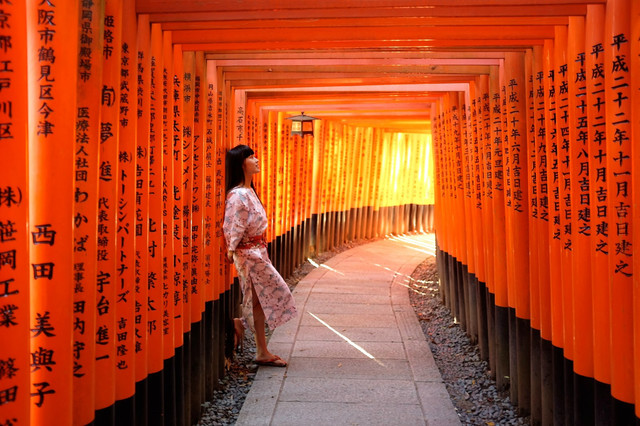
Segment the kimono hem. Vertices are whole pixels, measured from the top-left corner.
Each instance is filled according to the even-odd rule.
[[[297,313],[293,297],[286,283],[270,261],[266,248],[262,246],[254,246],[236,250],[239,244],[247,244],[251,239],[264,234],[267,227],[267,219],[265,210],[252,188],[237,187],[227,193],[223,230],[228,249],[235,250],[234,257],[234,264],[237,270],[243,296],[241,305],[244,323],[255,333],[255,327],[253,317],[253,298],[251,286],[254,288],[264,313],[267,325],[272,330],[294,318]]]

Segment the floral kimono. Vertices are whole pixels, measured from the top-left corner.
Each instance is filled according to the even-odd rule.
[[[243,322],[254,332],[253,305],[251,286],[253,285],[261,306],[264,312],[267,325],[272,330],[293,318],[297,312],[292,295],[287,285],[270,261],[265,244],[256,242],[265,231],[267,227],[266,211],[252,188],[236,187],[227,193],[223,229],[228,249],[234,251],[234,264],[237,270],[243,296],[242,305]]]

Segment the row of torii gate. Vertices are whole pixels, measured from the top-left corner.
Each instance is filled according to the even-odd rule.
[[[634,244],[640,234],[634,227],[640,111],[640,3],[633,0],[458,0],[381,0],[371,4],[355,0],[329,0],[303,7],[288,1],[259,1],[250,3],[152,0],[43,0],[0,4],[0,425],[41,424],[193,424],[199,419],[201,403],[212,397],[230,350],[228,326],[240,296],[224,254],[220,225],[224,203],[224,151],[240,142],[253,147],[264,166],[257,187],[271,221],[267,237],[273,262],[286,277],[308,257],[348,241],[414,232],[437,232],[441,296],[489,362],[491,375],[534,424],[632,424],[640,413],[640,366]],[[291,136],[289,117],[304,111],[316,117],[313,136]]]

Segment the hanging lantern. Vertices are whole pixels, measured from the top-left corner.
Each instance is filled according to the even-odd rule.
[[[306,116],[303,111],[300,115],[286,118],[292,121],[291,135],[299,135],[303,136],[305,135],[309,135],[313,136],[313,121],[318,119],[310,116]]]

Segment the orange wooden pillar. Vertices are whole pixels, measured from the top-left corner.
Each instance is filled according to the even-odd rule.
[[[473,235],[472,200],[472,190],[471,185],[472,177],[470,159],[471,132],[468,115],[469,113],[468,100],[465,92],[457,92],[458,104],[458,116],[460,127],[460,161],[462,172],[460,185],[461,189],[458,202],[461,216],[464,218],[465,228],[465,233],[460,236],[461,248],[461,252],[464,259],[461,265],[461,280],[462,290],[461,295],[462,319],[461,321],[467,333],[473,339],[472,326],[472,290],[471,273],[475,273],[475,263],[473,245]]]
[[[494,194],[493,181],[493,143],[491,115],[491,98],[489,88],[489,75],[480,75],[479,80],[479,105],[482,125],[479,131],[480,155],[482,175],[482,224],[480,228],[482,233],[486,280],[485,303],[487,338],[487,357],[493,377],[495,378],[496,363],[495,354],[495,316],[494,312],[495,290],[494,265],[493,208],[493,198]]]
[[[536,236],[534,240],[537,244],[532,245],[532,250],[537,250],[538,288],[538,312],[539,362],[540,410],[539,421],[545,424],[551,424],[553,417],[552,367],[552,348],[549,257],[549,164],[547,152],[547,142],[548,132],[552,131],[547,127],[546,108],[547,92],[545,88],[545,59],[550,53],[549,42],[544,45],[533,50],[533,81],[532,88],[534,95],[533,116],[534,136],[535,140],[533,156],[536,165],[535,188],[537,213],[533,225]],[[533,302],[534,298],[532,295],[532,319],[533,317]],[[536,352],[532,350],[532,362]],[[532,416],[533,414],[533,399],[532,401]]]
[[[384,236],[386,232],[384,228],[386,215],[385,216],[384,196],[386,189],[385,185],[387,182],[386,177],[383,177],[386,151],[385,153],[385,145],[384,132],[380,131],[377,136],[377,141],[378,145],[376,162],[377,176],[376,195],[376,224],[374,228],[377,236]],[[331,173],[331,170],[327,170],[328,173]]]
[[[431,105],[430,115],[432,134],[434,166],[435,203],[434,208],[434,225],[436,237],[436,241],[438,269],[442,277],[439,282],[440,298],[442,302],[446,305],[448,304],[448,282],[449,284],[448,269],[447,236],[443,229],[445,225],[442,221],[445,199],[445,182],[443,166],[443,157],[440,126],[440,116],[438,112],[438,107],[435,103]]]
[[[536,158],[538,144],[535,122],[535,110],[536,106],[535,89],[536,83],[535,79],[536,69],[541,67],[541,45],[525,51],[525,65],[527,121],[526,131],[527,135],[527,173],[522,176],[528,180],[527,203],[529,207],[528,222],[529,252],[529,287],[530,321],[529,325],[530,333],[530,349],[529,353],[530,367],[530,411],[533,421],[540,423],[542,407],[541,394],[541,363],[539,332],[540,328],[540,276],[538,267],[539,263],[539,232],[538,228],[539,208],[538,165]]]
[[[572,368],[572,363],[574,356],[573,308],[571,302],[573,287],[571,271],[572,265],[572,247],[573,243],[571,221],[571,192],[569,145],[569,121],[568,60],[567,55],[568,27],[556,27],[555,48],[555,64],[556,128],[557,172],[557,185],[559,208],[557,213],[560,248],[560,264],[563,314],[562,318],[564,341],[563,349],[565,358],[567,362],[565,370],[565,421],[572,419],[572,412],[569,408],[569,403],[573,398],[573,389],[572,382],[567,374]]]
[[[433,163],[434,167],[433,171],[434,181],[434,227],[436,238],[436,248],[437,252],[436,259],[438,263],[438,269],[443,276],[440,281],[441,301],[444,302],[445,294],[442,287],[442,282],[446,280],[446,276],[444,272],[444,257],[446,256],[443,244],[444,244],[442,232],[440,225],[441,212],[443,200],[442,195],[444,187],[444,182],[441,174],[442,170],[441,163],[441,149],[439,126],[439,119],[436,105],[432,104],[430,110],[430,117],[432,141]]]
[[[449,94],[445,94],[442,98],[439,104],[439,137],[441,146],[442,158],[441,162],[442,166],[443,179],[446,183],[443,195],[444,200],[442,222],[445,237],[443,242],[443,246],[447,251],[447,264],[445,268],[448,275],[448,284],[446,290],[446,296],[448,307],[455,316],[457,294],[456,287],[457,283],[456,264],[456,258],[457,242],[453,227],[454,220],[445,220],[449,217],[455,219],[455,182],[453,173],[454,167],[451,153],[453,145],[449,139],[450,115],[446,101]]]
[[[303,153],[306,164],[303,165],[306,176],[306,187],[305,191],[306,203],[305,242],[305,250],[302,261],[306,260],[311,256],[315,254],[315,239],[313,239],[313,234],[316,224],[316,217],[314,217],[316,205],[316,201],[313,197],[317,197],[317,176],[318,170],[316,160],[316,141],[314,136],[306,146],[306,155]],[[318,131],[318,126],[314,125],[314,132]]]
[[[470,84],[469,96],[463,92],[458,92],[459,109],[461,120],[461,147],[462,153],[461,157],[463,170],[463,195],[461,200],[464,213],[466,230],[464,239],[466,262],[462,268],[462,277],[464,289],[464,312],[465,318],[464,322],[467,333],[473,342],[477,342],[476,293],[477,267],[476,263],[474,229],[476,225],[475,220],[475,209],[474,205],[475,191],[473,184],[474,179],[473,160],[473,149],[475,134],[475,116],[472,115],[471,102],[475,95],[475,86]]]
[[[354,158],[356,150],[355,151],[358,128],[348,127],[348,130],[345,148],[345,165],[350,165],[345,168],[345,201],[343,213],[345,217],[345,227],[343,243],[352,239],[353,232],[352,231],[354,223],[355,205],[354,201],[356,196],[357,188],[355,188],[355,176],[357,172],[357,163]],[[292,185],[296,185],[297,171],[293,176]],[[297,144],[295,150],[297,151],[301,148]],[[402,232],[399,228],[396,232]],[[403,181],[398,183],[402,185]],[[297,157],[295,162],[298,162]]]
[[[347,188],[345,180],[348,179],[344,164],[349,155],[349,151],[346,141],[349,136],[350,131],[344,123],[341,123],[332,125],[333,151],[334,156],[331,159],[333,174],[331,187],[335,197],[332,203],[331,215],[335,231],[331,237],[333,246],[339,246],[344,243],[345,238],[347,199]]]
[[[549,248],[550,270],[552,336],[553,350],[553,385],[554,407],[554,422],[565,422],[565,405],[563,395],[571,390],[565,390],[564,372],[565,356],[563,352],[566,338],[564,326],[563,285],[561,267],[563,251],[562,242],[563,231],[560,187],[561,179],[559,148],[562,143],[561,135],[558,129],[559,116],[565,108],[561,109],[559,99],[558,86],[561,76],[558,71],[560,62],[564,63],[563,48],[566,44],[566,27],[556,27],[555,32],[556,36],[549,55],[545,55],[543,67],[546,75],[545,90],[548,95],[546,100],[547,142],[547,149],[550,180],[549,184],[550,200],[550,233]]]
[[[292,136],[287,126],[283,121],[284,117],[284,113],[278,113],[278,146],[283,147],[281,161],[281,166],[283,170],[281,187],[279,187],[279,195],[282,205],[281,211],[282,217],[280,241],[281,241],[280,251],[281,255],[280,273],[287,276],[291,268],[291,252],[292,208],[292,192],[290,188],[293,172],[293,147]]]
[[[470,154],[470,146],[471,142],[469,118],[468,113],[469,108],[466,97],[466,93],[458,92],[456,94],[458,102],[458,117],[460,128],[460,152],[459,157],[461,172],[461,187],[459,203],[462,215],[465,225],[465,233],[461,236],[463,256],[465,260],[461,266],[462,300],[461,304],[462,308],[461,322],[462,326],[473,341],[471,319],[470,313],[472,309],[471,294],[470,272],[475,271],[475,261],[473,255],[473,244],[472,240],[473,232],[473,221],[471,215],[471,177],[470,162],[469,158]]]
[[[143,278],[142,282],[147,288],[147,299],[142,308],[147,310],[147,319],[144,326],[147,336],[148,350],[147,363],[148,367],[149,415],[149,423],[159,422],[165,410],[162,400],[163,338],[162,324],[163,260],[163,245],[162,241],[163,221],[162,211],[163,203],[162,199],[163,157],[162,148],[163,140],[162,111],[162,76],[163,72],[162,63],[162,53],[163,43],[161,29],[159,24],[151,24],[151,37],[149,73],[149,105],[148,174],[148,185],[144,187],[148,194],[148,218],[147,229],[148,235],[147,246],[143,248],[147,256],[148,262],[147,276]]]
[[[101,36],[104,17],[104,4],[98,2],[91,5],[82,5],[79,26],[86,29],[93,37],[83,32],[78,33],[80,49],[84,52],[78,65],[77,111],[76,126],[74,174],[74,185],[81,196],[74,198],[74,244],[73,263],[74,303],[73,350],[74,364],[73,387],[74,391],[73,412],[74,422],[85,424],[94,420],[95,408],[96,288],[97,229],[98,225],[98,179],[101,96],[102,92],[102,56],[104,40]]]
[[[285,166],[286,158],[286,150],[277,148],[276,152],[274,168],[275,166],[277,171],[276,180],[276,185],[274,193],[275,197],[275,229],[276,265],[281,272],[284,265],[284,254],[282,250],[283,242],[282,238],[286,231],[286,203],[285,194],[286,170]],[[274,128],[273,141],[275,146],[280,147],[282,143],[282,121],[279,113],[274,113],[272,119],[274,122]]]
[[[634,415],[632,405],[635,401],[634,383],[633,320],[633,296],[632,219],[633,215],[632,196],[632,166],[631,101],[629,59],[631,54],[630,37],[630,24],[631,0],[612,0],[607,3],[606,10],[604,45],[604,58],[606,118],[606,153],[607,206],[609,217],[609,279],[610,287],[611,337],[612,395],[615,399],[614,404],[614,421],[619,424],[630,422]]]
[[[292,273],[295,267],[299,264],[300,242],[300,219],[299,215],[301,210],[302,204],[303,176],[299,167],[300,162],[301,148],[304,141],[303,137],[293,138],[293,145],[291,151],[291,185],[289,185],[291,197],[291,226],[290,230],[291,234],[291,259],[288,274]]]
[[[547,161],[547,189],[549,196],[548,210],[549,214],[549,242],[548,251],[550,279],[549,283],[550,293],[551,338],[554,347],[561,351],[564,344],[564,334],[562,328],[562,296],[560,280],[560,206],[558,186],[558,168],[556,118],[555,81],[554,61],[555,49],[552,41],[548,40],[544,43],[543,66],[545,101],[544,113],[545,117],[545,137]],[[554,415],[563,411],[559,409],[554,409]],[[554,386],[554,395],[558,393]]]
[[[321,249],[319,237],[322,223],[322,212],[320,209],[322,194],[321,189],[322,175],[322,158],[320,154],[320,148],[322,141],[322,134],[320,131],[320,126],[314,126],[314,133],[313,144],[310,144],[309,148],[312,154],[308,156],[308,160],[312,166],[308,168],[307,173],[310,174],[309,178],[309,215],[310,219],[309,240],[309,255],[313,256],[320,252]]]
[[[528,173],[523,174],[522,178],[527,180],[527,202],[529,210],[528,219],[529,254],[529,265],[538,265],[539,260],[536,221],[539,215],[538,178],[538,165],[536,161],[536,153],[537,147],[535,121],[534,62],[541,59],[540,55],[541,47],[537,46],[525,51],[524,66],[525,77],[526,115],[527,124],[526,129],[527,152],[526,159],[526,169]],[[529,268],[529,292],[528,296],[530,308],[530,326],[532,330],[540,330],[539,305],[539,289],[540,281],[538,268],[534,266]]]
[[[333,230],[334,220],[334,214],[333,214],[336,197],[331,195],[336,191],[332,178],[332,168],[335,164],[334,159],[335,142],[332,136],[333,135],[335,123],[329,122],[322,123],[321,142],[320,146],[321,152],[320,168],[322,166],[322,175],[320,210],[322,214],[320,230],[319,232],[322,236],[321,251],[328,250],[333,247],[334,234]]]
[[[162,323],[164,363],[169,372],[165,380],[165,398],[170,398],[175,388],[175,382],[172,378],[171,373],[175,378],[175,347],[176,331],[174,321],[174,278],[175,274],[174,253],[176,248],[173,235],[174,225],[173,187],[174,189],[173,144],[174,129],[173,122],[173,48],[171,36],[171,32],[165,30],[162,34],[162,160],[162,238],[163,272],[162,291]],[[170,419],[175,418],[175,405],[171,402],[167,402],[165,415]]]
[[[590,204],[591,216],[591,234],[589,256],[591,267],[594,356],[594,369],[596,406],[594,418],[596,422],[610,421],[611,415],[611,332],[609,275],[608,258],[609,213],[607,207],[606,156],[606,141],[604,85],[604,39],[605,5],[589,5],[586,18],[585,43],[585,67],[588,77],[586,91],[588,134]]]
[[[224,217],[224,209],[226,197],[225,184],[225,156],[228,146],[224,134],[225,98],[224,82],[222,76],[222,69],[214,67],[212,71],[215,84],[214,90],[216,91],[216,154],[220,160],[219,170],[216,171],[216,176],[215,187],[217,188],[216,193],[218,197],[216,206],[217,210],[217,220],[220,225],[221,230]],[[220,279],[220,293],[223,297],[221,300],[221,323],[226,315],[225,309],[226,293],[229,288],[230,276],[230,270],[229,265],[226,259],[225,246],[225,241],[222,232],[219,232],[219,241],[218,245],[219,251]],[[220,349],[225,349],[222,345]]]
[[[121,42],[122,18],[122,0],[105,3],[104,39],[102,65],[103,69],[100,126],[100,154],[98,176],[98,233],[96,297],[96,411],[106,410],[96,415],[106,419],[114,419],[115,386],[116,326],[115,322],[116,244],[118,158]]]
[[[484,187],[482,150],[484,142],[482,104],[482,88],[478,77],[476,78],[473,88],[472,109],[471,114],[473,119],[472,123],[473,137],[471,147],[470,163],[472,170],[472,216],[474,225],[473,230],[473,246],[475,266],[475,296],[473,304],[475,311],[471,313],[475,316],[476,328],[481,355],[488,360],[488,353],[486,331],[486,282],[487,282],[484,247],[485,242],[482,229],[484,204],[483,199]],[[485,86],[485,90],[489,88]]]
[[[206,339],[205,350],[207,354],[207,359],[205,375],[206,399],[212,398],[216,383],[218,358],[217,353],[217,320],[216,315],[218,311],[217,301],[219,297],[217,285],[218,260],[217,233],[215,226],[215,198],[214,185],[216,169],[216,162],[222,162],[221,158],[215,158],[214,128],[215,94],[213,83],[208,78],[209,66],[209,61],[205,61],[201,74],[201,80],[203,96],[203,115],[205,148],[204,153],[204,173],[203,202],[204,228],[203,232],[204,244],[204,266],[206,293],[206,327],[205,331]]]
[[[462,265],[467,263],[465,242],[466,230],[466,221],[464,213],[463,194],[463,167],[461,155],[461,141],[460,112],[458,102],[458,94],[450,91],[445,99],[446,111],[445,125],[447,142],[449,146],[449,156],[451,179],[451,196],[452,202],[451,206],[455,221],[460,226],[452,227],[454,266],[453,274],[454,290],[452,299],[456,321],[464,322],[464,290],[462,278]]]
[[[341,246],[343,239],[343,227],[344,221],[343,217],[346,193],[346,187],[344,184],[344,171],[343,166],[346,152],[345,147],[345,127],[343,123],[335,125],[335,132],[333,133],[334,141],[334,146],[333,171],[334,169],[333,186],[336,197],[333,210],[334,226],[335,232],[333,242],[333,246]],[[387,221],[387,226],[385,230],[385,234],[390,233],[390,225]],[[387,216],[389,211],[387,204],[386,212]],[[389,186],[385,187],[388,191]],[[386,170],[388,174],[388,166]]]
[[[31,1],[26,3],[26,24],[29,35],[26,50],[27,61],[32,64],[26,72],[28,83],[28,95],[23,92],[17,98],[31,99],[28,109],[28,122],[29,187],[23,186],[24,182],[3,181],[1,186],[2,213],[28,207],[29,227],[16,230],[18,238],[21,232],[30,232],[29,281],[30,309],[26,305],[20,306],[8,300],[1,303],[6,328],[26,322],[29,326],[31,352],[29,358],[31,387],[19,389],[21,399],[23,393],[31,396],[30,423],[35,424],[72,424],[73,331],[70,326],[73,322],[73,266],[72,262],[73,244],[72,222],[74,201],[73,170],[75,147],[75,125],[77,113],[77,52],[78,42],[77,25],[79,13],[78,2],[52,3]],[[8,293],[17,290],[17,284],[9,282],[1,287]],[[21,365],[27,354],[21,353],[17,367]],[[5,393],[8,398],[17,398],[17,393]],[[26,277],[22,277],[19,282],[26,288]],[[20,134],[20,125],[16,125],[16,135]],[[16,8],[17,18],[24,15]],[[21,29],[21,23],[16,22],[16,30]],[[6,271],[8,264],[4,264],[2,273]],[[21,43],[18,33],[15,41]]]
[[[451,128],[451,120],[452,116],[449,104],[449,95],[448,93],[443,96],[441,103],[441,140],[443,144],[443,159],[444,169],[448,183],[446,196],[447,202],[447,215],[453,220],[445,220],[443,217],[443,222],[447,223],[446,229],[448,237],[449,253],[449,260],[448,264],[449,278],[448,294],[449,298],[449,307],[455,319],[458,314],[458,273],[457,269],[459,252],[459,242],[455,227],[452,224],[457,222],[458,213],[456,209],[456,186],[455,171],[454,146]]]
[[[446,298],[448,306],[452,313],[455,313],[456,295],[456,286],[455,259],[457,243],[455,234],[451,228],[452,224],[446,217],[454,218],[454,182],[452,170],[454,165],[451,160],[451,144],[448,138],[449,117],[447,107],[445,104],[448,94],[445,94],[440,101],[438,106],[439,126],[439,135],[442,157],[441,161],[442,167],[443,179],[446,183],[443,195],[444,200],[442,221],[444,238],[443,245],[448,252],[446,269],[448,274],[448,284],[446,290]]]
[[[192,229],[194,170],[194,102],[195,52],[182,52],[182,70],[181,74],[183,95],[182,126],[183,164],[182,187],[184,191],[183,224],[183,238],[182,242],[184,275],[183,282],[187,285],[186,290],[190,307],[188,329],[191,330],[191,323],[196,321],[199,316],[199,298],[197,288],[197,274],[194,282],[192,271]]]
[[[27,61],[34,58],[27,47],[27,16],[32,14],[31,8],[27,8],[24,3],[3,4],[6,20],[5,25],[0,30],[0,37],[11,40],[11,44],[3,50],[3,62],[6,70],[12,70],[5,77],[5,85],[0,96],[0,143],[4,147],[0,161],[0,342],[11,342],[0,347],[0,360],[4,373],[0,379],[0,403],[2,407],[0,417],[1,423],[29,424],[30,418],[31,392],[30,369],[30,331],[33,319],[30,314],[30,293],[29,278],[34,273],[29,263],[29,243],[32,237],[29,233],[29,201],[28,115],[32,107],[28,105],[28,84],[36,78],[28,74]]]
[[[631,134],[634,141],[631,146],[633,176],[633,207],[634,211],[638,211],[640,197],[638,191],[640,187],[639,159],[640,153],[637,141],[640,136],[640,4],[632,1],[630,19],[631,24],[629,41],[631,45],[630,60],[631,86]],[[634,278],[634,303],[633,307],[634,315],[634,350],[636,355],[640,349],[640,329],[638,313],[640,312],[639,281],[639,273]],[[634,372],[635,412],[636,418],[640,417],[640,357],[634,356]],[[635,226],[633,233],[633,243],[636,247],[640,246],[640,230]],[[634,256],[634,270],[640,270],[640,256]]]
[[[148,181],[149,157],[148,153],[150,113],[150,46],[150,27],[147,15],[139,15],[137,29],[137,106],[136,110],[137,124],[135,191],[136,208],[135,223],[135,307],[135,354],[136,404],[136,421],[145,424],[148,419],[147,377],[149,369],[147,360],[148,340],[146,329],[147,325],[147,312],[148,290],[147,282],[148,272],[148,261],[147,257],[148,243]]]
[[[589,261],[591,246],[591,221],[589,175],[588,133],[586,101],[585,34],[585,21],[583,17],[571,17],[569,21],[569,35],[567,53],[567,71],[569,87],[568,113],[569,117],[569,177],[572,183],[569,192],[571,202],[572,256],[572,292],[574,341],[574,373],[573,378],[575,393],[573,409],[576,423],[581,424],[593,420],[594,389],[593,374],[593,327],[591,269]]]
[[[364,145],[367,129],[362,128],[358,128],[354,148],[354,161],[357,172],[354,175],[354,182],[355,190],[354,199],[354,222],[352,228],[352,232],[351,236],[352,240],[361,239],[363,234],[362,230],[365,221],[364,212],[364,200],[365,192],[364,188],[365,182],[365,158],[367,154],[367,150]],[[308,191],[303,191],[302,196],[304,197],[309,196]],[[301,161],[300,171],[304,172],[304,165]],[[418,184],[417,176],[414,184]],[[306,156],[307,154],[302,154]]]
[[[161,110],[155,113],[160,115],[162,120],[162,155],[162,219],[161,223],[162,235],[162,313],[162,329],[164,400],[164,414],[165,422],[176,422],[177,389],[176,380],[176,353],[175,348],[176,331],[174,317],[174,276],[175,266],[174,261],[175,243],[173,235],[174,226],[173,199],[174,176],[173,161],[173,138],[174,134],[173,117],[173,49],[171,31],[162,31],[162,53],[158,52],[156,46],[155,55],[162,60],[156,65],[161,68],[158,72],[161,88]]]
[[[203,198],[205,170],[204,156],[205,152],[204,123],[204,105],[203,86],[205,63],[204,52],[195,52],[195,68],[192,76],[193,82],[193,100],[194,104],[193,123],[193,162],[192,166],[193,180],[191,239],[191,271],[196,291],[195,303],[192,307],[192,317],[198,328],[196,335],[199,343],[194,350],[198,359],[197,368],[191,370],[194,378],[192,405],[191,409],[192,417],[197,422],[200,417],[201,404],[205,402],[205,367],[206,363],[205,340],[205,306],[207,294],[207,284],[205,280],[204,259],[204,223]]]
[[[494,263],[494,288],[495,322],[496,383],[499,389],[506,389],[509,383],[509,351],[508,340],[509,336],[508,325],[508,309],[509,305],[507,283],[507,271],[503,260],[506,256],[504,163],[502,118],[504,109],[500,92],[499,70],[495,67],[490,69],[489,88],[491,103],[492,174],[493,210],[493,247],[494,251],[491,257]]]
[[[447,279],[444,271],[444,258],[446,254],[444,237],[441,226],[441,211],[443,208],[444,198],[443,200],[444,182],[442,174],[441,157],[442,159],[439,125],[439,118],[436,105],[432,104],[430,110],[430,116],[432,140],[434,168],[434,225],[436,237],[436,244],[438,268],[443,277],[440,281],[441,301],[445,301],[445,294],[442,287],[442,283]]]
[[[192,273],[192,227],[191,223],[193,210],[193,179],[194,149],[193,126],[194,102],[195,52],[182,52],[182,71],[180,75],[182,82],[182,141],[182,157],[183,165],[180,180],[183,191],[183,220],[182,225],[183,229],[182,248],[184,301],[190,305],[183,312],[186,337],[189,342],[185,341],[185,367],[184,371],[185,381],[185,422],[193,422],[190,416],[192,402],[194,398],[193,391],[193,383],[198,377],[191,374],[193,366],[197,363],[197,354],[193,351],[197,346],[193,325],[200,317],[197,287],[197,273],[194,281]]]
[[[116,406],[116,419],[134,421],[135,369],[135,245],[135,213],[136,143],[137,126],[136,111],[136,63],[137,51],[135,3],[130,0],[125,0],[123,6],[122,31],[122,44],[120,62],[120,89],[118,167],[117,198],[117,219],[116,236],[117,240],[116,273],[114,281],[116,296],[115,312],[116,318]]]
[[[391,234],[396,236],[402,233],[401,216],[400,206],[402,203],[402,196],[398,188],[404,186],[404,179],[398,176],[398,172],[402,166],[401,161],[404,142],[404,138],[401,134],[389,132],[389,137],[391,144],[391,156],[389,159],[389,198],[388,198],[390,218],[389,222]],[[348,203],[349,189],[345,184],[344,199],[344,203],[345,209]],[[342,160],[342,165],[345,169],[345,174],[349,172],[346,166],[348,160],[348,156]],[[346,146],[349,146],[351,142],[351,133],[348,133],[345,138]],[[396,181],[391,185],[392,180]]]
[[[207,176],[207,188],[211,193],[211,216],[210,221],[212,225],[211,233],[213,237],[211,241],[212,271],[215,327],[213,331],[214,337],[214,349],[217,354],[214,359],[214,369],[212,373],[214,381],[223,374],[224,364],[222,354],[224,349],[223,344],[223,323],[222,294],[224,293],[226,276],[225,245],[221,230],[224,210],[225,194],[224,164],[225,152],[222,142],[218,134],[222,117],[222,95],[218,85],[218,72],[214,61],[207,61],[207,97],[208,101],[207,112],[207,141],[210,145],[211,159],[207,156],[207,160],[213,162],[211,171]]]
[[[453,207],[455,214],[455,221],[457,225],[454,230],[454,234],[456,241],[456,250],[454,254],[457,264],[456,278],[455,318],[463,323],[463,327],[467,328],[465,309],[465,291],[463,279],[463,265],[468,265],[467,240],[467,225],[464,202],[464,168],[463,157],[461,116],[462,112],[462,107],[459,101],[459,96],[457,92],[449,92],[449,112],[450,116],[449,135],[449,142],[451,145],[451,160],[453,164],[452,170],[454,181],[453,191],[454,201]]]
[[[484,131],[485,121],[486,118],[483,113],[483,100],[484,96],[488,96],[488,75],[477,77],[474,96],[472,100],[473,109],[472,114],[474,118],[473,131],[472,150],[470,160],[473,174],[472,187],[472,198],[474,225],[473,233],[474,239],[473,245],[476,268],[475,273],[479,282],[479,290],[482,286],[482,293],[486,287],[487,279],[485,256],[485,248],[486,240],[483,233],[484,219],[483,215],[486,208],[484,194],[486,190],[484,178],[484,168],[483,151],[486,135]],[[481,328],[485,329],[486,320],[479,320],[478,332]],[[480,306],[480,299],[478,299],[477,305]],[[480,290],[477,296],[481,297]]]
[[[556,218],[558,221],[555,235],[559,242],[560,268],[560,277],[562,297],[562,324],[564,340],[563,345],[564,361],[563,373],[564,391],[564,422],[573,422],[573,403],[574,397],[573,376],[574,345],[573,312],[572,298],[573,292],[572,261],[573,257],[573,233],[571,219],[571,181],[570,177],[571,161],[569,149],[570,143],[569,84],[567,48],[568,44],[568,27],[559,25],[556,29],[556,35],[554,45],[556,115],[555,113],[557,166],[557,197],[559,205]]]
[[[172,284],[174,307],[174,325],[175,329],[174,342],[176,348],[175,371],[175,387],[176,421],[187,421],[188,393],[189,380],[184,373],[189,370],[189,354],[190,344],[189,337],[185,335],[190,328],[190,313],[188,281],[185,272],[185,260],[183,243],[185,234],[185,221],[184,208],[190,206],[185,201],[186,197],[184,181],[183,127],[183,55],[181,46],[173,45],[171,57],[173,71],[172,75],[171,94],[173,98],[173,108],[169,115],[173,125],[172,155],[173,179],[172,197],[173,201],[172,211],[173,219],[173,261],[174,273]]]
[[[183,351],[184,335],[184,315],[183,260],[183,249],[182,244],[184,223],[182,214],[184,206],[182,190],[183,157],[182,150],[182,101],[183,97],[182,88],[182,53],[177,46],[171,46],[171,58],[167,58],[171,63],[172,73],[169,77],[169,92],[172,99],[172,107],[168,118],[172,124],[172,139],[171,143],[173,178],[173,185],[171,189],[172,199],[171,213],[173,217],[173,226],[171,233],[173,240],[173,254],[172,259],[174,271],[172,291],[174,304],[174,324],[175,328],[174,343],[177,350]],[[176,375],[181,367],[180,360],[176,358]],[[176,388],[180,391],[181,384],[177,383]]]
[[[379,184],[381,171],[380,164],[380,157],[382,153],[381,146],[381,131],[376,129],[374,132],[373,140],[372,161],[372,166],[375,171],[373,178],[372,193],[372,214],[370,232],[373,237],[377,237],[380,236],[379,226],[380,218],[380,199],[379,194],[381,189]],[[326,196],[322,199],[326,200]]]
[[[275,201],[276,181],[277,177],[276,166],[277,147],[274,130],[276,125],[272,120],[273,112],[263,112],[264,127],[263,128],[264,137],[266,145],[264,152],[263,162],[267,162],[272,165],[268,176],[262,176],[261,181],[264,192],[262,193],[268,207],[267,214],[269,222],[267,230],[267,240],[270,244],[270,256],[274,255],[275,249],[276,225],[275,211],[276,207]],[[274,260],[271,256],[272,262]]]
[[[506,260],[510,307],[515,308],[514,327],[510,329],[510,336],[515,332],[515,347],[517,368],[517,393],[511,392],[512,398],[526,413],[530,410],[530,367],[529,354],[530,350],[529,331],[530,324],[529,281],[528,189],[527,162],[528,149],[526,140],[527,130],[527,105],[526,80],[524,68],[524,55],[506,52],[504,68],[505,71],[503,93],[506,107],[506,125],[503,129],[505,160],[505,207],[507,253]]]
[[[444,260],[443,270],[446,277],[444,288],[443,300],[447,307],[453,312],[453,304],[452,289],[453,277],[451,273],[452,255],[453,246],[452,239],[452,235],[449,231],[449,222],[445,220],[445,214],[448,214],[451,201],[450,193],[451,183],[448,166],[449,158],[446,140],[445,119],[443,99],[433,107],[435,117],[437,120],[434,129],[434,134],[437,139],[439,179],[441,191],[439,200],[441,205],[436,226],[438,231],[439,244],[442,251],[446,253]]]
[[[467,328],[465,305],[466,305],[464,278],[464,265],[468,265],[467,248],[467,222],[464,201],[464,168],[462,146],[462,131],[461,118],[462,112],[459,93],[455,92],[449,92],[448,106],[449,112],[448,140],[451,147],[450,155],[453,190],[453,202],[452,206],[455,213],[455,221],[459,226],[453,227],[455,242],[455,292],[454,305],[456,309],[455,318],[462,324],[463,330]]]
[[[428,141],[429,139],[426,165],[427,167],[427,174],[424,179],[427,179],[426,185],[428,192],[427,204],[431,206],[433,203],[432,207],[425,208],[424,225],[426,231],[433,232],[435,200],[435,181],[434,177],[435,171],[434,153],[435,151],[433,138],[428,134]],[[430,118],[430,127],[432,126],[432,122]]]

